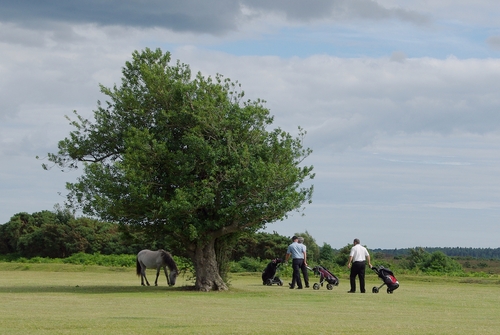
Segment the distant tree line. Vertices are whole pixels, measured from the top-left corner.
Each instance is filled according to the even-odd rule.
[[[14,254],[24,257],[40,257],[63,258],[79,253],[100,253],[105,255],[116,254],[135,254],[142,249],[169,249],[168,245],[154,231],[142,230],[133,227],[116,224],[85,217],[75,217],[69,210],[57,208],[53,211],[44,210],[40,212],[15,214],[7,223],[0,225],[0,254]],[[284,258],[288,246],[291,242],[290,238],[276,233],[251,232],[242,236],[231,250],[229,259],[238,261],[245,257],[266,260],[277,258]],[[313,238],[307,232],[302,234],[308,247],[310,260],[319,259],[320,249]]]
[[[135,254],[142,249],[170,249],[154,231],[106,222],[84,217],[77,218],[69,210],[57,209],[53,211],[42,211],[31,214],[19,213],[13,216],[10,221],[0,226],[0,254],[29,258],[33,257],[66,258],[79,253],[110,255]],[[500,258],[499,249],[461,248],[418,248],[400,249],[371,249],[372,263],[402,270],[427,273],[462,273],[461,265],[453,258]],[[236,271],[260,271],[269,260],[276,258],[284,258],[288,246],[291,242],[290,237],[268,232],[248,232],[239,238],[228,256]],[[345,272],[351,246],[351,243],[337,250],[325,242],[321,247],[307,231],[295,235],[304,237],[304,243],[308,249],[308,264],[313,265],[320,264],[335,272]],[[398,262],[391,262],[392,258]]]
[[[0,254],[12,254],[24,257],[40,257],[65,258],[77,253],[100,253],[105,255],[116,254],[134,254],[146,247],[154,245],[143,232],[132,229],[128,227],[84,217],[77,218],[67,210],[58,209],[54,211],[42,211],[31,214],[25,213],[19,213],[13,216],[10,221],[0,226]]]
[[[28,258],[33,257],[65,258],[75,254],[82,253],[92,254],[99,253],[104,255],[119,254],[134,254],[143,249],[157,249],[161,248],[169,250],[169,246],[165,242],[156,232],[145,229],[141,230],[135,227],[121,225],[85,217],[76,217],[69,210],[57,208],[54,212],[46,210],[30,214],[24,212],[16,214],[5,224],[0,225],[0,254],[5,255],[10,254]],[[245,257],[265,260],[275,258],[283,258],[290,242],[290,238],[275,233],[253,232],[242,236],[238,242],[231,251],[230,259],[238,261]],[[307,240],[314,244],[312,237],[308,235]],[[315,250],[312,245],[311,250]]]
[[[450,257],[470,258],[481,259],[500,259],[500,248],[482,248],[460,247],[421,247],[419,248],[429,253],[439,251]],[[399,256],[406,256],[410,254],[413,248],[404,248],[400,249],[372,249],[373,252],[396,257]]]

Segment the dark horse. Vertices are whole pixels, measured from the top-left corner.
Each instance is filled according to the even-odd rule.
[[[141,276],[141,285],[145,286],[144,279],[149,287],[150,285],[146,277],[146,269],[157,269],[156,275],[155,286],[157,286],[158,276],[159,278],[160,269],[163,268],[164,270],[168,285],[171,286],[175,285],[178,274],[178,270],[177,266],[172,257],[171,254],[161,249],[154,251],[149,250],[145,249],[140,251],[137,256],[136,267],[136,274]],[[170,276],[168,275],[166,267],[167,265],[170,271]]]

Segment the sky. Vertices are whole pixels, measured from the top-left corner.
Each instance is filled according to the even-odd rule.
[[[65,183],[75,181],[80,171],[62,172],[56,168],[44,171],[47,153],[57,153],[57,144],[73,130],[65,116],[71,116],[73,110],[90,119],[99,101],[107,100],[99,91],[99,84],[110,87],[121,82],[121,69],[135,50],[160,48],[206,77],[221,74],[241,84],[247,98],[264,100],[274,118],[272,129],[279,127],[295,135],[299,126],[307,131],[304,145],[314,150],[304,163],[315,167],[314,191],[312,204],[307,204],[301,213],[292,212],[287,219],[268,225],[266,231],[289,236],[307,231],[321,247],[325,242],[338,249],[358,238],[369,248],[452,247],[499,248],[500,243],[500,7],[497,0],[311,0],[307,1],[291,0],[107,0],[68,1],[64,0],[0,1],[0,223],[6,223],[17,213],[51,210],[66,199]]]

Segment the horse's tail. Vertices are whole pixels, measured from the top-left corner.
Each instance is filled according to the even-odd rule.
[[[137,256],[136,261],[136,273],[139,277],[141,274],[142,268],[138,258]]]

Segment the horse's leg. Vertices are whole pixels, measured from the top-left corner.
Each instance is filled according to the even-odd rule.
[[[157,283],[160,271],[160,267],[158,265],[157,270],[155,284],[155,286],[158,286],[158,283]]]
[[[168,275],[166,266],[163,267],[167,282],[168,286],[170,286],[170,281]]]
[[[141,274],[141,283],[144,287],[145,286],[143,280],[143,278],[146,282],[147,286],[151,286],[150,285],[148,281],[146,275],[146,268],[145,265],[142,269]]]

